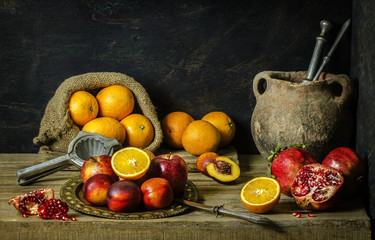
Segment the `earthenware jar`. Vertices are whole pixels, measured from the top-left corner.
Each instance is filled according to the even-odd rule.
[[[352,106],[353,90],[353,82],[348,76],[344,75],[322,74],[320,78],[316,81],[303,82],[306,72],[286,72],[264,71],[256,75],[253,81],[253,89],[256,100],[256,105],[253,112],[251,122],[251,129],[253,138],[257,148],[263,157],[267,158],[278,145],[284,146],[296,144],[306,144],[306,150],[312,153],[316,157],[318,161],[322,161],[327,154],[336,147],[349,145],[352,139],[354,118]]]

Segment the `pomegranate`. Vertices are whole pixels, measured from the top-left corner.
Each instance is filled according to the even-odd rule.
[[[344,194],[348,196],[355,195],[359,193],[361,189],[361,184],[363,185],[364,180],[363,179],[363,167],[361,164],[360,159],[356,152],[351,149],[347,147],[340,147],[331,151],[326,157],[321,164],[324,165],[329,166],[338,170],[342,173],[345,179],[345,183],[343,187]]]
[[[342,174],[337,170],[328,166],[322,165],[318,163],[313,163],[315,164],[310,164],[303,167],[298,171],[294,180],[291,188],[291,192],[296,202],[302,209],[323,210],[327,209],[331,207],[338,201],[339,197],[341,191],[339,191],[344,182],[344,178]]]
[[[276,179],[280,185],[280,189],[283,194],[292,197],[291,190],[291,186],[294,179],[299,169],[305,165],[315,163],[317,163],[316,159],[308,152],[298,147],[289,148],[280,152],[280,153],[275,156],[272,162],[271,169],[271,173]]]
[[[46,189],[40,189],[33,191],[14,197],[11,198],[7,204],[12,205],[22,213],[24,214],[37,215],[39,206],[41,205],[50,199],[54,199],[54,190],[49,188],[44,188]]]
[[[67,216],[67,211],[68,213],[69,209],[66,203],[61,201],[60,199],[50,199],[44,203],[39,206],[38,210],[39,214],[38,215],[43,218],[46,219],[55,219],[67,221],[70,219]]]

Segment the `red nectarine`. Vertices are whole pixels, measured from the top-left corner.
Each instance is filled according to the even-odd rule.
[[[166,179],[162,178],[151,178],[144,182],[141,187],[141,191],[143,195],[143,203],[144,207],[150,210],[160,209],[168,207],[172,202],[173,200],[173,192],[171,187],[169,183]]]
[[[108,190],[107,195],[107,205],[112,211],[123,212],[134,212],[139,206],[141,202],[141,192],[139,187],[134,181],[130,180],[124,180],[113,183]]]

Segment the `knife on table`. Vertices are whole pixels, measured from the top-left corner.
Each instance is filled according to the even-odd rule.
[[[274,223],[269,219],[265,217],[253,214],[245,214],[237,212],[226,210],[228,209],[223,208],[223,204],[222,206],[209,206],[199,203],[181,199],[175,199],[176,202],[195,208],[215,213],[217,216],[220,215],[226,215],[230,216],[249,221],[249,222],[266,225],[274,225]]]

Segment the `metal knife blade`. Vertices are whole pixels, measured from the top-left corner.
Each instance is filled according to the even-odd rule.
[[[222,206],[209,206],[199,203],[186,200],[178,199],[174,200],[182,204],[206,211],[215,213],[217,215],[226,215],[238,218],[249,221],[254,223],[266,225],[274,225],[274,223],[269,219],[265,217],[253,214],[245,214],[228,210],[223,208],[223,204]]]

